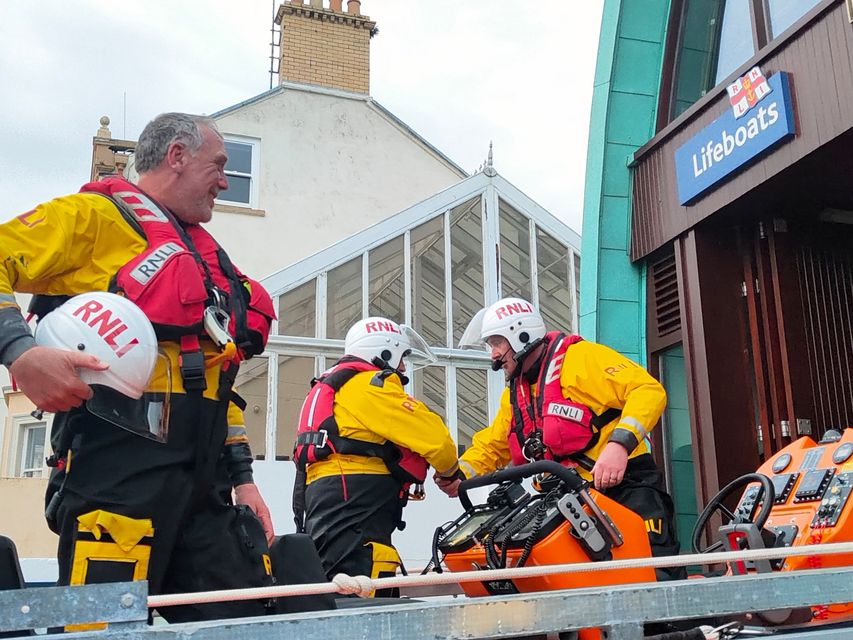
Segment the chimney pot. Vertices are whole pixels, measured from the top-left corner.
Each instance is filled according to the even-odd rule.
[[[355,15],[360,15],[360,6],[361,4],[360,0],[347,0],[347,13]]]
[[[342,0],[330,0],[330,7],[331,11],[340,13],[343,11],[342,6]]]

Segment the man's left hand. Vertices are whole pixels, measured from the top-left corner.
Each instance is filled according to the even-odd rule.
[[[614,487],[622,482],[628,462],[628,452],[623,446],[616,442],[609,442],[605,446],[598,458],[592,470],[595,489],[602,490]]]
[[[267,540],[268,544],[272,544],[275,536],[270,512],[256,485],[253,483],[239,485],[234,488],[235,499],[238,504],[244,504],[250,507],[260,520],[262,524]]]

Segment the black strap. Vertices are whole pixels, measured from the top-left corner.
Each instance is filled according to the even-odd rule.
[[[247,318],[248,307],[244,295],[245,288],[242,281],[238,276],[229,256],[220,246],[217,252],[220,267],[228,280],[231,291],[230,299],[231,311],[235,319],[236,339],[238,347],[245,349],[254,346],[248,331]]]
[[[295,482],[292,499],[292,507],[296,529],[296,533],[305,533],[305,493],[307,481],[307,475],[304,467],[297,466]]]

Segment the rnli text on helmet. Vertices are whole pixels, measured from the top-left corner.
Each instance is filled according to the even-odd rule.
[[[497,308],[495,312],[498,319],[510,316],[517,313],[532,313],[534,310],[531,304],[522,302],[512,303]]]
[[[401,334],[400,329],[394,323],[382,321],[377,321],[375,322],[367,322],[365,326],[366,333],[381,332],[383,331]]]
[[[89,300],[76,309],[72,314],[94,329],[115,352],[118,357],[122,357],[140,342],[134,337],[126,343],[120,346],[115,339],[129,327],[118,317],[113,318],[112,311],[104,308],[103,304],[95,300]],[[93,314],[98,314],[90,319]]]

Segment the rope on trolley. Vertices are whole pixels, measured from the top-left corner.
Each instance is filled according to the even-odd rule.
[[[349,594],[356,593],[363,597],[378,589],[503,580],[515,580],[564,573],[629,569],[648,567],[654,568],[723,563],[736,560],[761,560],[816,555],[831,555],[853,553],[853,542],[843,542],[816,545],[713,553],[624,559],[607,561],[535,566],[493,570],[436,573],[372,579],[366,576],[336,575],[332,582],[174,594],[152,595],[148,597],[148,608],[179,605],[335,593]]]

